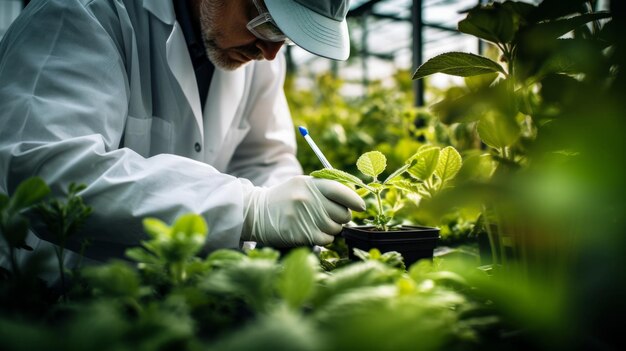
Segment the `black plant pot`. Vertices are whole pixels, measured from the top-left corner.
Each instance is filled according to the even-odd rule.
[[[421,259],[432,259],[434,249],[440,237],[439,232],[439,228],[422,226],[402,226],[401,228],[388,231],[381,231],[377,230],[372,226],[357,226],[355,227],[344,227],[342,234],[348,247],[349,257],[352,261],[357,259],[354,255],[353,248],[357,248],[364,251],[368,251],[373,248],[377,248],[382,253],[392,251],[396,251],[402,254],[407,269],[413,263]]]

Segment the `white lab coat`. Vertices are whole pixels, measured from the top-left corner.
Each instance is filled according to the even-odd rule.
[[[201,214],[209,225],[206,249],[239,246],[244,213],[243,202],[244,192],[253,185],[272,185],[302,172],[295,156],[295,133],[282,88],[285,62],[282,54],[274,61],[253,62],[233,72],[216,68],[203,115],[193,70],[182,31],[176,20],[171,0],[43,0],[32,2],[8,30],[0,46],[0,191],[12,193],[20,181],[32,176],[42,176],[57,196],[62,196],[70,182],[87,184],[81,197],[95,210],[83,227],[83,236],[71,239],[67,246],[76,251],[86,236],[92,241],[85,256],[100,260],[123,255],[124,250],[145,238],[141,220],[147,217],[157,217],[171,224],[179,215],[191,212]],[[55,241],[44,230],[36,235],[48,241]]]

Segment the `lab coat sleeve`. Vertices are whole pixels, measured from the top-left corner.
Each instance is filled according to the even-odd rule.
[[[271,186],[282,182],[296,175],[302,174],[302,169],[296,158],[296,149],[295,130],[283,88],[285,76],[285,58],[281,51],[274,61],[261,61],[255,62],[253,81],[254,86],[246,111],[245,117],[250,125],[250,130],[236,150],[228,167],[227,173],[251,180],[254,184],[262,186]]]
[[[123,256],[125,249],[137,245],[145,237],[141,221],[147,217],[155,217],[171,224],[180,215],[191,212],[201,214],[209,224],[207,249],[238,246],[243,218],[243,191],[250,183],[218,172],[212,166],[186,158],[167,154],[145,158],[129,149],[119,147],[128,111],[129,87],[121,36],[107,28],[123,28],[119,7],[101,5],[114,3],[99,1],[98,16],[77,1],[53,0],[33,3],[13,25],[0,46],[0,162],[0,191],[12,193],[20,182],[31,176],[41,176],[50,186],[54,196],[64,197],[70,182],[88,185],[81,194],[86,204],[92,206],[94,211],[84,224],[80,235],[70,238],[67,248],[78,250],[85,238],[91,240],[84,255],[99,260]],[[53,237],[42,228],[36,234],[47,241],[56,242]]]

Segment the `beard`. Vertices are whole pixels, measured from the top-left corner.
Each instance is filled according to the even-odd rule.
[[[228,49],[224,49],[218,46],[217,40],[221,34],[216,24],[224,6],[224,0],[213,1],[209,0],[203,0],[200,5],[200,24],[203,42],[207,56],[214,65],[222,69],[231,71],[236,69],[247,63],[236,60],[229,56],[229,51],[234,51],[251,60],[259,60],[263,59],[261,51],[253,44]]]

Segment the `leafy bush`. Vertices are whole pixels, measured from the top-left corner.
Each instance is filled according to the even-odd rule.
[[[467,11],[467,17],[458,23],[460,31],[490,43],[497,55],[485,56],[454,52],[442,54],[428,61],[414,73],[414,78],[419,79],[435,73],[443,73],[466,77],[464,86],[451,88],[430,110],[444,122],[473,125],[497,167],[491,179],[459,185],[446,201],[461,204],[483,206],[482,223],[491,249],[490,260],[494,267],[520,265],[528,276],[554,282],[549,290],[569,303],[569,338],[576,340],[585,348],[611,347],[621,343],[621,334],[605,317],[612,314],[621,315],[626,308],[618,296],[626,291],[626,287],[611,276],[618,272],[616,262],[624,263],[624,221],[620,213],[624,213],[623,191],[624,165],[622,152],[625,148],[623,135],[626,87],[624,83],[625,43],[620,31],[624,26],[622,1],[610,1],[611,12],[595,11],[598,2],[582,0],[545,0],[537,5],[511,1],[496,2],[477,6]],[[587,302],[601,297],[602,302],[591,307]]]
[[[390,350],[479,349],[486,345],[500,346],[513,340],[493,335],[494,330],[514,328],[503,323],[501,313],[487,301],[496,296],[486,273],[472,269],[473,261],[447,266],[440,260],[419,262],[406,269],[398,253],[356,252],[363,260],[324,271],[321,266],[329,267],[307,248],[296,248],[283,257],[271,248],[255,249],[244,252],[226,249],[215,251],[203,258],[197,255],[204,237],[210,234],[201,216],[191,214],[180,217],[170,226],[154,219],[146,219],[143,226],[151,238],[126,253],[130,260],[113,260],[105,264],[76,269],[65,291],[59,291],[40,282],[35,271],[22,270],[19,276],[9,271],[0,278],[0,340],[4,350],[84,350],[108,350],[131,349],[147,350],[250,349],[339,350],[348,348]],[[37,207],[40,196],[24,203],[23,187],[7,203],[22,203]],[[48,217],[49,223],[58,223],[67,211],[59,211]],[[68,204],[83,204],[79,196],[70,191]],[[44,189],[40,180],[24,182],[36,189]],[[548,318],[561,311],[552,308]],[[39,282],[38,289],[31,289],[36,285],[24,282]],[[3,226],[3,236],[12,235]],[[18,297],[21,301],[20,308],[15,307]]]

